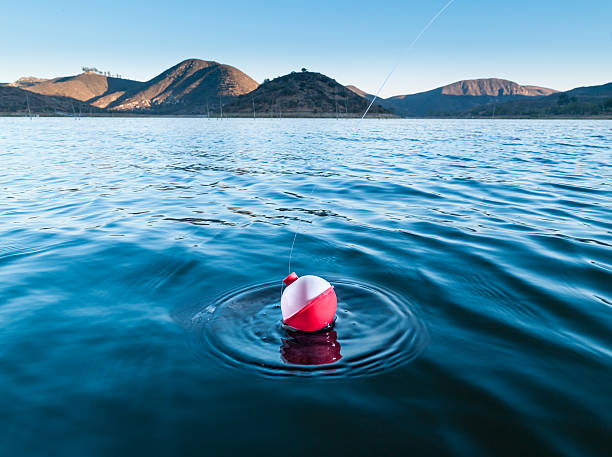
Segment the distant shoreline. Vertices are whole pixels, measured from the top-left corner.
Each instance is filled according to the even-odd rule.
[[[212,116],[193,114],[151,114],[129,113],[100,113],[84,114],[80,116],[49,113],[33,113],[32,117],[24,113],[0,113],[0,117],[11,118],[30,117],[34,118],[38,117],[53,118],[109,118],[194,118],[223,120],[224,119],[328,119],[333,120],[356,119],[361,119],[361,115],[348,115],[336,116],[335,113],[331,114],[293,115],[289,114],[281,116],[264,115],[252,117],[252,115],[240,114],[230,114],[222,116]],[[393,115],[383,114],[368,114],[367,119],[392,120],[511,120],[612,120],[612,116],[601,115],[599,116],[546,116],[540,117],[518,116],[486,116],[460,117],[456,116],[420,117],[401,117]]]

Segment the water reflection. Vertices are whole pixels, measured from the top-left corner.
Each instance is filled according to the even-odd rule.
[[[337,332],[334,330],[312,333],[287,331],[287,338],[282,338],[282,343],[280,347],[280,352],[281,358],[285,363],[293,365],[322,365],[334,363],[342,358],[340,351],[341,347],[337,340]]]

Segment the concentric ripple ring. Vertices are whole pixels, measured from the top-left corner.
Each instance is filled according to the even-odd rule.
[[[412,361],[422,353],[428,344],[428,336],[425,326],[416,316],[411,304],[398,295],[375,286],[342,279],[332,280],[338,296],[338,312],[334,328],[315,333],[291,332],[283,327],[280,316],[280,283],[274,282],[254,285],[227,293],[213,304],[202,307],[193,314],[191,319],[196,340],[196,351],[213,355],[223,365],[232,369],[249,370],[263,376],[285,376],[362,377],[376,375]]]

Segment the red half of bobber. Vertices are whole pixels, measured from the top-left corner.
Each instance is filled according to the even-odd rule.
[[[337,309],[337,298],[333,286],[330,286],[327,290],[308,302],[304,307],[284,321],[284,323],[298,330],[307,331],[319,331],[332,323]]]

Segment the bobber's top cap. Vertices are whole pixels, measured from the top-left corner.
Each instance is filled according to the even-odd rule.
[[[294,272],[292,272],[282,281],[288,286],[297,280],[298,278],[297,274]]]

